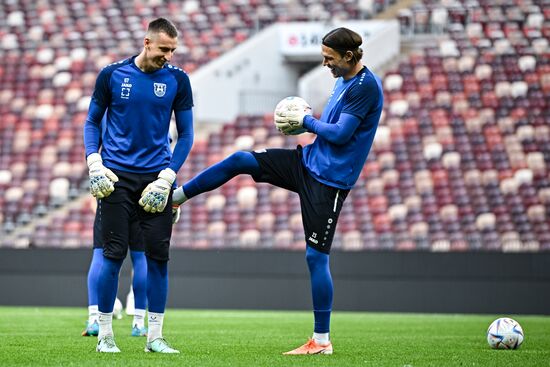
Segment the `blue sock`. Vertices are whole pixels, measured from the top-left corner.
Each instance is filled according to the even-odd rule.
[[[93,251],[92,261],[91,261],[87,279],[88,297],[88,305],[98,305],[98,286],[99,276],[103,260],[102,248],[94,248]]]
[[[222,161],[213,165],[200,173],[183,186],[183,191],[188,199],[200,194],[217,188],[225,183],[237,175],[244,174],[256,175],[261,173],[259,165],[252,153],[243,151],[238,151]]]
[[[104,257],[98,281],[98,306],[99,312],[106,313],[113,312],[114,303],[116,298],[118,287],[118,281],[120,269],[124,259],[117,260]]]
[[[308,246],[306,248],[306,258],[310,274],[314,313],[314,332],[319,333],[328,333],[330,329],[330,320],[333,297],[333,284],[329,264],[329,255],[318,251]]]
[[[147,307],[147,262],[144,251],[130,251],[132,261],[133,265],[133,277],[132,286],[134,294],[134,298],[135,308],[145,310]]]
[[[164,313],[166,304],[168,288],[168,270],[167,261],[161,262],[147,257],[147,289],[148,311],[158,313]]]

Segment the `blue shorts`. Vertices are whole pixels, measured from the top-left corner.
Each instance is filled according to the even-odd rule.
[[[311,247],[323,253],[329,253],[332,243],[338,218],[344,202],[350,190],[345,190],[329,186],[318,181],[311,176],[302,162],[302,149],[300,145],[295,149],[269,149],[252,152],[261,169],[261,174],[252,177],[257,182],[265,182],[298,193],[300,200],[302,219],[305,235],[306,244]]]

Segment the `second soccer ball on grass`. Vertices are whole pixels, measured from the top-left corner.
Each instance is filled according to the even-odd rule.
[[[491,348],[498,349],[517,349],[522,343],[524,339],[524,333],[522,328],[518,322],[510,318],[499,318],[492,322],[487,331],[487,341]]]

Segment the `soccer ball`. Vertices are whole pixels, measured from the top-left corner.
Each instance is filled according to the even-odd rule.
[[[283,99],[276,105],[274,113],[274,118],[277,113],[292,111],[298,111],[302,110],[308,115],[312,115],[312,110],[309,104],[303,99],[299,97],[295,96],[290,96]],[[299,129],[294,131],[289,135],[298,135],[303,133],[307,131],[306,129]]]
[[[499,318],[492,322],[487,331],[487,341],[490,346],[495,349],[517,349],[522,344],[524,337],[523,329],[518,322],[510,318]]]
[[[113,312],[113,317],[117,319],[122,319],[123,315],[123,307],[122,303],[119,298],[116,298],[114,305]]]

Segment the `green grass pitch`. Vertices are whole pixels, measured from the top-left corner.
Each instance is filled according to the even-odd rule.
[[[126,316],[121,320],[113,321],[117,344],[123,353],[113,355],[95,353],[96,337],[80,337],[87,314],[84,308],[60,308],[0,307],[0,366],[11,366],[230,366],[336,366],[340,367],[359,366],[394,366],[401,367],[438,366],[550,366],[550,317],[512,315],[522,326],[526,335],[524,343],[519,350],[493,350],[488,347],[485,338],[486,329],[492,320],[502,315],[460,315],[333,312],[331,335],[335,351],[333,355],[285,356],[280,354],[305,342],[312,330],[312,316],[310,312],[218,311],[168,310],[165,318],[164,337],[182,353],[178,355],[162,355],[143,352],[145,338],[129,337],[131,317]]]

